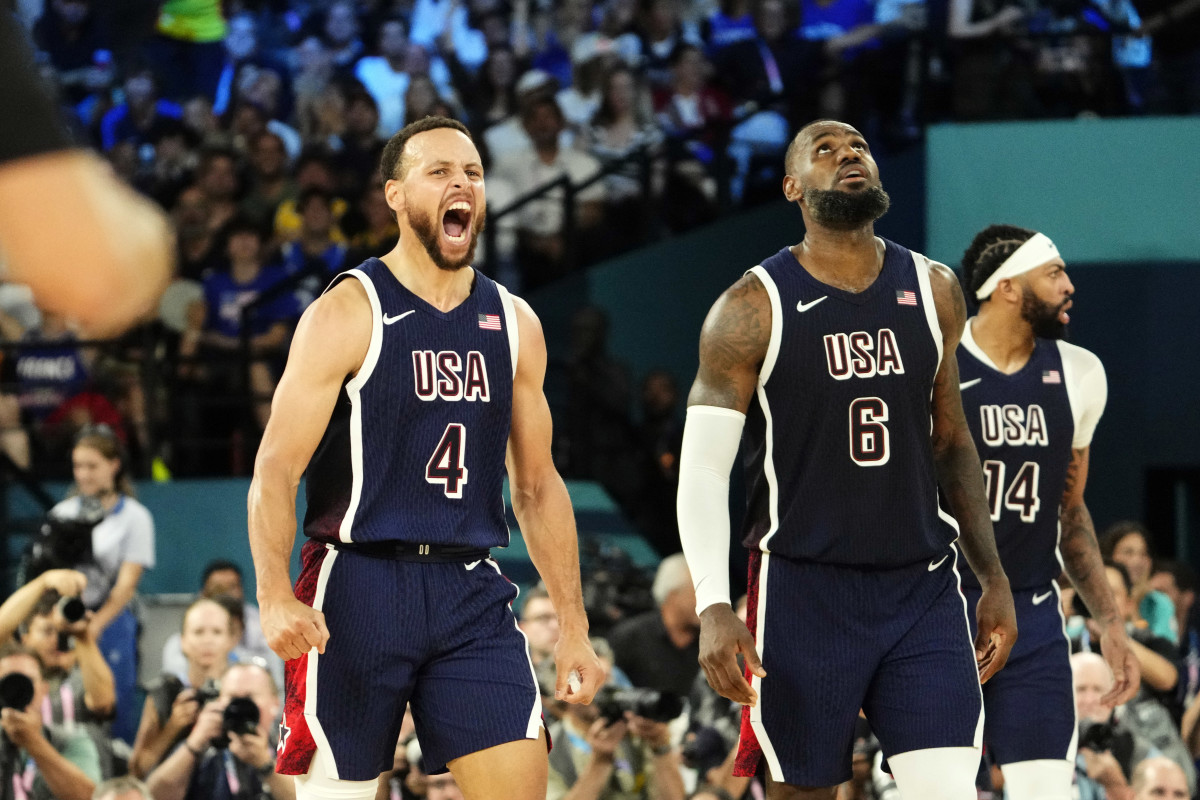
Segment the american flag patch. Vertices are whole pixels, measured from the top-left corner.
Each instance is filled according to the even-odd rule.
[[[910,290],[896,290],[896,300],[899,305],[916,306],[918,305],[915,293]]]
[[[501,324],[499,315],[491,314],[478,314],[478,325],[480,329],[501,331]]]
[[[1062,382],[1060,372],[1057,370],[1049,370],[1043,371],[1042,380],[1043,384],[1059,384]]]

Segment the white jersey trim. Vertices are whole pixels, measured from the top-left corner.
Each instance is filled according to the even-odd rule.
[[[1001,374],[1005,374],[998,367],[982,349],[974,339],[972,331],[972,325],[976,317],[971,317],[966,321],[960,343],[969,353],[986,366]]]
[[[505,328],[508,336],[513,377],[515,378],[517,371],[519,347],[519,336],[518,321],[515,307],[512,296],[505,287],[497,283],[496,285],[502,305],[505,319]]]
[[[764,725],[762,717],[762,710],[765,700],[763,692],[762,678],[752,673],[751,686],[758,695],[759,699],[758,703],[750,708],[750,723],[769,768],[772,779],[778,782],[786,782],[781,763]],[[758,596],[755,640],[757,653],[761,662],[764,649],[765,617],[767,612],[768,579],[770,554],[764,553],[761,561],[758,585]]]
[[[1050,584],[1054,593],[1063,636],[1063,641],[1069,661],[1072,649],[1070,636],[1067,631],[1067,621],[1064,615],[1061,591],[1057,581],[1052,580]],[[1072,734],[1065,759],[1073,765],[1077,755],[1079,730],[1077,708],[1075,701],[1074,687],[1072,682],[1072,710],[1074,722],[1072,726]],[[1061,565],[1061,556],[1059,560]]]
[[[526,739],[537,739],[543,727],[543,709],[541,695],[535,668],[530,656],[530,651],[528,639],[515,616],[513,615],[514,626],[525,642],[525,652],[534,686],[534,701],[527,724]],[[494,559],[489,558],[484,562],[494,569],[497,574],[504,578],[501,568]],[[467,570],[473,569],[474,565],[466,565]],[[510,615],[512,612],[512,605],[510,601],[509,606]]]
[[[314,646],[307,654],[305,694],[304,705],[304,716],[316,746],[315,758],[321,759],[327,775],[336,780],[340,778],[335,758],[318,716],[317,699],[318,695],[319,653]],[[332,545],[326,544],[327,552],[319,571],[316,589],[312,605],[313,610],[322,611],[324,599],[331,570],[339,553]]]
[[[1063,367],[1063,378],[1074,423],[1073,449],[1080,449],[1089,446],[1106,405],[1108,390],[1105,370],[1099,358],[1084,348],[1059,340],[1057,344]]]
[[[352,542],[352,527],[360,501],[364,477],[363,460],[363,439],[361,389],[369,379],[377,363],[382,348],[383,326],[381,304],[376,290],[370,277],[360,269],[352,269],[342,274],[356,277],[364,287],[371,306],[372,320],[372,330],[370,344],[363,363],[355,377],[346,384],[346,392],[351,402],[351,415],[350,424],[352,481],[351,494],[348,506],[339,528],[339,538],[344,542]]]
[[[922,304],[930,331],[934,341],[938,356],[934,374],[939,370],[944,356],[944,349],[943,334],[939,323],[929,275],[934,262],[923,255],[911,250],[914,266],[922,299]]]
[[[952,553],[951,568],[954,573],[956,582],[956,590],[961,601],[963,610],[967,646],[974,657],[974,645],[971,635],[971,628],[967,601],[962,591],[962,585],[961,574],[957,565],[959,554],[959,549],[955,543],[950,543]],[[980,712],[974,735],[972,747],[981,748],[983,744],[985,709],[981,686],[979,686]]]
[[[776,284],[764,267],[758,265],[748,270],[746,274],[754,274],[760,281],[767,292],[770,302],[772,314],[771,321],[771,332],[767,351],[759,375],[759,386],[765,385],[769,379],[777,359],[781,346],[783,322],[781,298]]]

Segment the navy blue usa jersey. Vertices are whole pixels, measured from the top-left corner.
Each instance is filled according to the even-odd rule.
[[[786,247],[752,270],[768,291],[772,307],[772,334],[744,431],[749,501],[744,542],[748,546],[802,560],[875,568],[899,567],[942,555],[958,534],[954,520],[939,509],[931,440],[931,391],[942,356],[942,340],[930,287],[929,260],[887,240],[882,272],[870,287],[858,294],[836,289],[813,278]]]
[[[1058,577],[1063,567],[1058,551],[1060,505],[1073,449],[1088,447],[1106,400],[1106,384],[1102,364],[1092,353],[1062,341],[1038,339],[1028,363],[1014,374],[1001,373],[973,339],[969,320],[957,353],[964,411],[982,463],[989,506],[999,553],[1013,590],[1041,588]],[[964,584],[978,588],[980,584],[969,568],[963,574]]]
[[[381,260],[371,258],[333,280],[358,279],[370,299],[373,326],[369,350],[359,373],[346,382],[324,435],[308,467],[305,535],[322,541],[363,542],[393,541],[486,548],[508,544],[502,489],[512,410],[512,388],[517,349],[516,316],[511,298],[504,288],[476,271],[474,290],[460,306],[442,313],[404,287]]]

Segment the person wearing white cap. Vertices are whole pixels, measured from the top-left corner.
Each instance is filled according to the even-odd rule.
[[[1110,708],[1130,700],[1139,687],[1139,668],[1127,642],[1122,616],[1109,588],[1090,515],[1083,498],[1092,436],[1104,408],[1107,390],[1104,368],[1096,355],[1064,341],[1075,289],[1055,244],[1044,234],[1009,225],[991,225],[977,234],[962,259],[966,294],[979,304],[978,315],[968,320],[957,352],[963,408],[981,459],[997,546],[1012,588],[1021,635],[1004,670],[983,687],[985,708],[984,741],[1004,772],[1006,795],[1013,800],[1066,800],[1070,798],[1077,738],[1069,643],[1065,635],[1056,579],[1064,568],[1102,631],[1097,643],[1115,679],[1101,701]],[[971,606],[979,598],[979,580],[968,569],[962,574],[964,592]]]

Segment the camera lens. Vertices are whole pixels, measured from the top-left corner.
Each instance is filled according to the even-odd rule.
[[[80,597],[63,597],[57,602],[57,607],[63,618],[69,623],[73,624],[83,619],[86,612],[86,608]]]
[[[0,680],[0,708],[9,708],[24,710],[32,700],[34,695],[34,685],[31,679],[24,674],[14,671]]]

